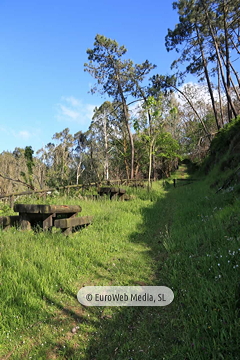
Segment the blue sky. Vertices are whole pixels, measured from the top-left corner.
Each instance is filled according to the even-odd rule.
[[[42,147],[51,141],[53,134],[68,127],[73,134],[80,130],[86,131],[90,123],[93,108],[100,105],[104,100],[98,96],[89,94],[90,87],[95,81],[88,73],[84,72],[84,64],[87,60],[86,48],[92,48],[96,34],[100,34],[113,39],[128,49],[127,57],[138,63],[148,60],[157,65],[156,71],[163,74],[170,73],[170,65],[176,56],[174,52],[169,53],[165,50],[164,39],[168,28],[173,28],[178,21],[177,11],[172,10],[172,0],[132,1],[93,0],[89,1],[75,0],[0,0],[0,7],[0,151],[13,151],[15,147],[32,146],[35,151]]]

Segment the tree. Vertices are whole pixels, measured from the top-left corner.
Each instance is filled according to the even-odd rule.
[[[84,149],[86,148],[88,140],[87,139],[87,133],[83,133],[81,130],[74,135],[74,139],[77,145],[75,149],[76,155],[73,157],[75,161],[76,159],[77,164],[76,169],[76,183],[78,186],[80,176],[81,176],[85,169],[84,166],[82,169],[83,159]]]
[[[21,171],[21,175],[24,179],[26,183],[29,183],[31,188],[34,190],[33,181],[33,168],[35,165],[33,159],[33,155],[34,151],[33,151],[31,146],[26,146],[25,149],[24,153],[24,157],[26,161],[27,170],[28,172],[28,177],[24,171]]]
[[[89,131],[90,130],[96,133],[96,137],[97,137],[100,144],[103,144],[103,149],[102,151],[104,155],[104,179],[107,180],[109,179],[109,138],[111,130],[110,127],[110,120],[111,116],[110,116],[114,109],[111,102],[107,101],[106,101],[98,108],[94,108],[94,113],[90,127]]]
[[[186,73],[196,74],[200,81],[206,81],[211,100],[213,110],[217,127],[219,129],[223,122],[218,119],[222,116],[217,110],[216,101],[213,91],[213,77],[218,73],[218,89],[223,86],[229,109],[228,114],[229,122],[233,114],[236,118],[237,113],[230,91],[231,85],[235,90],[236,95],[239,99],[239,92],[234,83],[233,76],[239,85],[239,77],[234,64],[234,58],[239,52],[238,48],[239,44],[238,38],[239,34],[239,18],[240,12],[239,5],[237,0],[219,0],[215,1],[209,0],[178,0],[173,3],[173,7],[178,10],[179,16],[179,21],[174,30],[168,29],[168,33],[166,37],[166,47],[168,51],[175,49],[180,55],[177,60],[173,62],[172,68],[177,68],[180,78],[183,79]],[[179,66],[184,63],[188,63],[184,71],[179,71]],[[221,92],[218,90],[219,96],[221,96]],[[221,99],[219,97],[219,103],[221,103]]]
[[[123,56],[126,54],[127,50],[124,46],[119,46],[116,41],[105,37],[101,35],[96,35],[93,49],[88,49],[87,51],[89,63],[84,63],[85,71],[89,72],[97,81],[97,86],[93,87],[92,92],[93,94],[100,86],[100,93],[105,94],[113,98],[114,102],[121,103],[123,113],[123,117],[128,133],[131,149],[131,173],[130,177],[134,178],[134,142],[130,124],[130,117],[127,102],[127,97],[136,95],[136,89],[143,80],[146,75],[155,67],[146,60],[143,64],[135,64],[135,66],[131,60],[123,60]]]
[[[210,135],[208,130],[206,126],[202,120],[192,101],[184,91],[180,89],[177,85],[177,80],[176,76],[166,76],[157,74],[153,76],[150,80],[151,80],[150,90],[152,94],[158,93],[160,91],[164,91],[167,96],[167,93],[171,93],[173,91],[172,89],[176,90],[186,101],[188,104],[192,109],[196,117],[200,122],[206,135],[208,136]]]
[[[173,166],[172,166],[175,159],[180,157],[179,155],[179,151],[180,147],[178,143],[171,135],[171,134],[165,131],[161,131],[163,132],[160,132],[156,140],[155,151],[156,156],[160,161],[161,162],[160,169],[163,175],[167,177],[169,176]]]
[[[36,153],[41,154],[41,161],[46,165],[48,178],[47,182],[49,186],[54,186],[67,185],[71,180],[71,175],[73,155],[72,153],[74,148],[74,138],[69,132],[69,128],[65,128],[63,131],[54,134],[52,139],[57,140],[57,144],[49,142],[45,147],[41,149]]]
[[[143,109],[148,116],[148,125],[145,121],[145,130],[142,134],[142,136],[145,140],[148,145],[149,164],[148,179],[148,189],[150,188],[152,169],[152,164],[153,156],[155,153],[155,147],[157,136],[161,132],[163,124],[163,116],[162,118],[163,109],[162,102],[163,104],[162,94],[159,94],[157,101],[152,95],[148,97],[143,104]]]

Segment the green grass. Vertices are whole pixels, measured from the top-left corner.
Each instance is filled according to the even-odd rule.
[[[82,215],[94,215],[93,224],[67,238],[55,230],[51,233],[25,232],[13,228],[8,231],[0,231],[1,262],[0,324],[0,359],[70,359],[169,360],[239,359],[239,314],[237,310],[236,293],[239,276],[240,237],[239,232],[239,205],[240,197],[235,191],[214,193],[207,179],[189,185],[173,188],[172,181],[163,189],[161,183],[154,183],[150,192],[145,189],[132,189],[127,191],[135,197],[130,201],[125,202],[104,200],[79,200],[75,196],[50,198],[45,202],[56,204],[78,204],[82,206]],[[175,300],[168,307],[84,307],[77,301],[76,294],[83,285],[140,285],[168,286],[174,291]],[[24,202],[37,203],[41,201],[25,198]],[[76,326],[80,327],[74,335],[70,330]],[[9,212],[6,206],[3,213]],[[183,176],[184,169],[180,169]]]

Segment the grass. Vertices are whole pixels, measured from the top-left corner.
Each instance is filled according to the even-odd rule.
[[[153,189],[148,193],[146,189],[130,189],[133,200],[126,202],[103,200],[80,200],[75,197],[55,197],[46,201],[55,204],[78,204],[82,206],[82,215],[94,215],[94,221],[92,225],[66,238],[56,231],[52,233],[36,232],[24,232],[14,228],[0,232],[1,262],[0,324],[0,359],[73,359],[163,360],[239,359],[239,314],[236,293],[239,280],[239,259],[240,247],[239,224],[239,195],[233,191],[216,193],[210,187],[209,179],[204,180],[174,189],[171,179],[163,190],[161,182],[153,184]],[[77,301],[76,294],[83,285],[140,285],[168,286],[174,291],[175,300],[168,307],[84,307]],[[37,203],[38,199],[24,199],[28,202]],[[3,213],[9,213],[9,209],[5,207]],[[181,177],[185,171],[181,168]]]

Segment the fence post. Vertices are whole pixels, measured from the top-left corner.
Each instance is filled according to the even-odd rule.
[[[10,207],[13,209],[14,207],[14,195],[11,195],[9,198]]]

